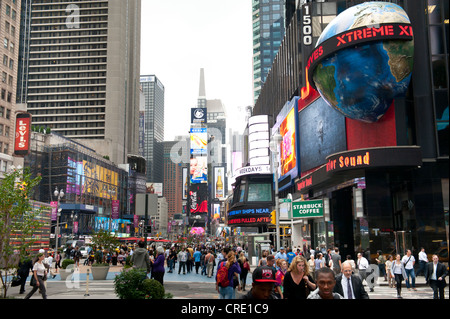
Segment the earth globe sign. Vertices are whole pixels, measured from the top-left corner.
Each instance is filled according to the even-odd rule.
[[[408,41],[395,39],[388,40],[365,42],[361,44],[339,50],[321,60],[312,72],[312,78],[319,93],[328,104],[349,118],[370,123],[378,121],[386,112],[396,97],[400,97],[405,95],[409,85],[413,65],[414,45],[413,40]],[[380,2],[366,2],[347,9],[337,16],[323,31],[316,44],[316,48],[328,39],[347,31],[363,27],[374,28],[381,24],[392,23],[411,23],[404,9],[394,3]]]

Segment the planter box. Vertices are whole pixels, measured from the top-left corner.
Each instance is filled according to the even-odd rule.
[[[91,270],[92,274],[94,280],[106,280],[109,270],[110,267],[108,266],[91,266]]]

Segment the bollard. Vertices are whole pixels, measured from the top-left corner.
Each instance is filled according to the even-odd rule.
[[[89,296],[89,267],[87,267],[87,271],[86,276],[87,276],[86,281],[86,291],[84,295],[85,297],[88,296]]]

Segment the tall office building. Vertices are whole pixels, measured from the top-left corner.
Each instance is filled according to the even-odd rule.
[[[256,101],[260,93],[261,89],[272,66],[273,60],[277,54],[285,33],[285,4],[286,0],[252,0],[253,43],[253,85],[254,101]]]
[[[17,1],[8,0],[0,2],[0,34],[3,44],[1,48],[1,54],[3,62],[0,66],[0,71],[2,75],[0,85],[1,94],[0,98],[0,180],[4,174],[13,163],[14,139],[15,116],[16,108],[16,102],[15,98],[17,81],[18,52],[17,48],[19,41],[21,7]]]
[[[145,99],[144,120],[144,138],[143,147],[144,151],[141,155],[146,159],[147,175],[147,182],[151,182],[162,183],[164,178],[163,173],[163,146],[162,142],[164,141],[164,94],[165,90],[163,85],[159,79],[154,75],[142,75],[140,81]]]
[[[75,140],[81,140],[102,155],[107,156],[115,163],[126,163],[127,154],[138,154],[139,85],[140,57],[140,26],[141,4],[140,0],[94,0],[88,1],[40,0],[26,1],[22,3],[24,10],[20,46],[22,61],[20,77],[18,81],[18,100],[23,103],[27,103],[27,110],[33,115],[32,125],[50,127],[53,131]]]
[[[168,207],[168,217],[171,218],[175,214],[182,214],[182,202],[183,192],[182,185],[185,185],[182,182],[182,168],[181,164],[173,162],[171,158],[171,152],[173,147],[178,141],[163,141],[164,149],[164,167],[163,194],[167,201]]]

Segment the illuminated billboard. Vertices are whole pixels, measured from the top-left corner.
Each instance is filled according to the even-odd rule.
[[[205,128],[191,128],[190,131],[190,151],[191,155],[206,155],[207,153],[207,129]]]
[[[192,156],[190,160],[190,182],[191,184],[202,183],[207,183],[207,177],[208,173],[207,164],[207,156]]]
[[[191,214],[208,213],[207,194],[207,185],[205,184],[191,184],[189,190],[188,202],[189,208],[189,213]]]
[[[294,97],[291,101],[287,102],[277,117],[277,121],[272,130],[272,132],[278,131],[282,138],[280,145],[278,147],[278,161],[280,164],[278,169],[279,179],[283,179],[289,175],[291,180],[295,179],[298,175],[300,159],[298,155],[299,154],[298,143],[299,140],[298,135],[298,118],[297,105],[298,97]]]

